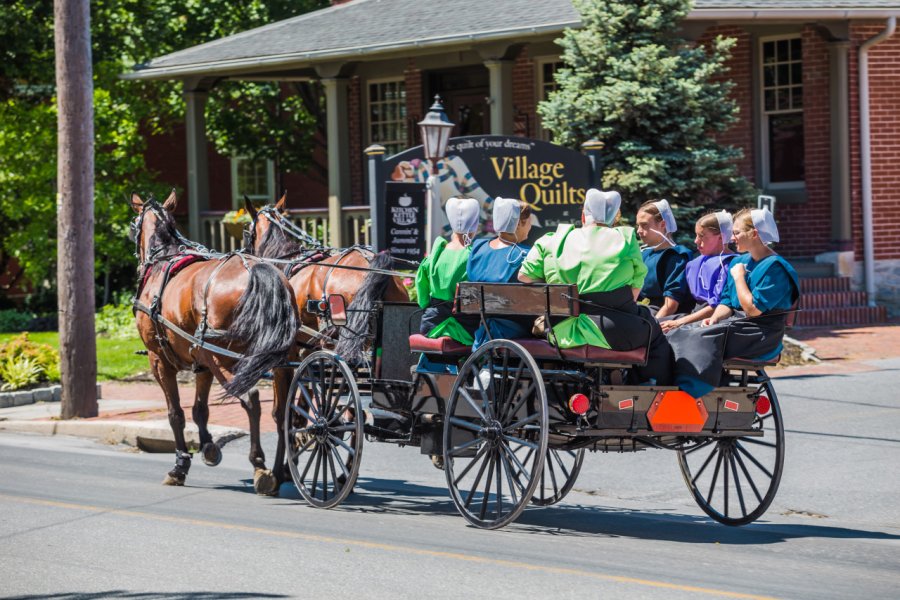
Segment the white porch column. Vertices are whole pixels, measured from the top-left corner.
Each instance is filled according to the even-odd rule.
[[[201,239],[201,228],[200,213],[209,209],[209,180],[204,109],[209,93],[204,89],[193,89],[186,81],[184,92],[186,104],[186,132],[188,175],[188,201],[189,239],[203,243],[207,241]]]
[[[329,196],[328,201],[330,246],[343,247],[343,223],[341,207],[350,200],[350,168],[349,133],[347,109],[348,105],[348,80],[344,78],[322,78],[326,100],[328,171]]]
[[[513,69],[513,61],[492,59],[483,61],[489,72],[491,133],[497,135],[513,135],[512,67]]]

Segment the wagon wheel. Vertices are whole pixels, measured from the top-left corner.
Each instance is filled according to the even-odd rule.
[[[528,504],[540,482],[544,461],[548,451],[548,413],[546,389],[536,362],[524,348],[510,340],[494,340],[480,347],[463,365],[448,399],[443,438],[444,468],[451,496],[459,512],[471,523],[482,528],[492,529],[504,526],[515,520]],[[531,455],[523,461],[524,449],[531,449]]]
[[[752,426],[765,434],[761,437],[742,437],[705,440],[694,446],[678,452],[679,462],[684,479],[700,508],[712,518],[726,525],[739,526],[753,522],[765,512],[775,497],[783,470],[784,448],[784,435],[781,409],[770,380],[766,379],[759,387],[760,398],[757,402],[757,413]]]
[[[531,499],[532,504],[543,506],[548,506],[558,503],[570,492],[576,481],[581,469],[585,454],[585,449],[571,450],[550,448],[545,458],[543,469],[540,478],[540,482]],[[517,453],[523,465],[530,457],[532,449],[522,447]]]
[[[317,351],[305,358],[296,371],[291,385],[284,426],[287,443],[288,463],[295,486],[307,502],[319,508],[331,508],[340,504],[352,490],[358,474],[363,445],[364,419],[359,392],[353,374],[345,361],[331,351]]]

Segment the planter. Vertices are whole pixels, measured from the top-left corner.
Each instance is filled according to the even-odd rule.
[[[224,227],[227,232],[233,237],[240,241],[244,240],[243,239],[244,223],[234,222],[223,222]]]

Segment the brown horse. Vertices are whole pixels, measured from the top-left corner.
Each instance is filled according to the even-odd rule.
[[[150,367],[166,398],[169,420],[176,442],[176,464],[163,481],[165,485],[183,485],[191,463],[184,436],[185,416],[180,404],[176,373],[191,368],[196,374],[196,394],[192,414],[199,429],[203,461],[214,467],[222,458],[208,431],[208,395],[214,377],[223,387],[226,394],[239,398],[250,419],[250,461],[254,468],[254,487],[259,494],[277,493],[276,479],[271,471],[266,470],[259,429],[260,407],[257,393],[252,388],[263,374],[284,361],[293,350],[298,319],[294,296],[283,274],[272,266],[252,257],[232,254],[217,258],[188,251],[196,246],[178,233],[172,213],[177,203],[174,191],[162,206],[152,198],[145,202],[137,195],[132,196],[131,205],[138,214],[131,226],[137,256],[141,262],[135,304],[137,329],[148,351]],[[209,348],[207,343],[226,348],[226,354]],[[176,332],[175,327],[195,339],[189,340]]]
[[[300,321],[304,328],[298,335],[298,353],[291,358],[296,361],[307,351],[321,347],[321,340],[310,333],[327,327],[318,314],[308,310],[308,301],[320,301],[333,294],[341,294],[349,305],[349,321],[336,348],[339,354],[350,361],[361,356],[363,338],[345,336],[346,331],[368,331],[368,311],[373,309],[375,301],[409,302],[409,297],[400,277],[365,270],[370,269],[384,270],[391,268],[393,261],[389,253],[376,254],[367,248],[357,246],[338,251],[325,248],[307,235],[300,241],[297,236],[305,235],[287,219],[286,194],[277,203],[258,210],[245,198],[245,206],[253,221],[246,239],[246,249],[259,257],[273,259],[295,259],[299,261],[296,265],[288,267],[289,282],[300,310]],[[273,415],[278,429],[278,445],[273,470],[279,482],[284,481],[283,460],[285,446],[283,427],[284,411],[292,373],[286,369],[276,369],[273,383],[276,399]]]

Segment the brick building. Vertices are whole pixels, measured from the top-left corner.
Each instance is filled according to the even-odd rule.
[[[331,7],[158,58],[137,67],[128,77],[138,79],[178,79],[184,82],[188,116],[182,138],[155,141],[150,164],[187,188],[191,236],[202,237],[201,217],[232,208],[243,187],[270,199],[274,194],[270,167],[215,155],[204,140],[203,109],[206,92],[221,79],[321,80],[326,96],[327,139],[323,140],[322,158],[327,164],[327,178],[311,176],[288,179],[292,205],[329,211],[333,217],[365,203],[364,148],[377,142],[392,152],[418,144],[416,122],[423,117],[434,93],[441,93],[458,136],[488,133],[546,137],[535,108],[554,87],[553,72],[559,65],[559,48],[554,41],[566,27],[578,27],[579,19],[569,0],[350,0]],[[721,33],[738,39],[729,67],[742,117],[723,140],[744,149],[740,172],[777,200],[777,217],[784,234],[779,251],[805,266],[808,276],[845,276],[833,290],[826,281],[809,281],[808,290],[832,295],[810,299],[811,307],[841,308],[820,317],[811,312],[806,319],[857,322],[883,317],[883,312],[862,306],[874,299],[893,308],[900,306],[900,36],[893,33],[900,2],[865,0],[850,2],[809,0],[761,1],[698,0],[683,24],[683,36],[699,42]],[[852,279],[855,289],[868,291],[870,296],[846,292]],[[869,113],[861,109],[861,98],[868,98]]]

